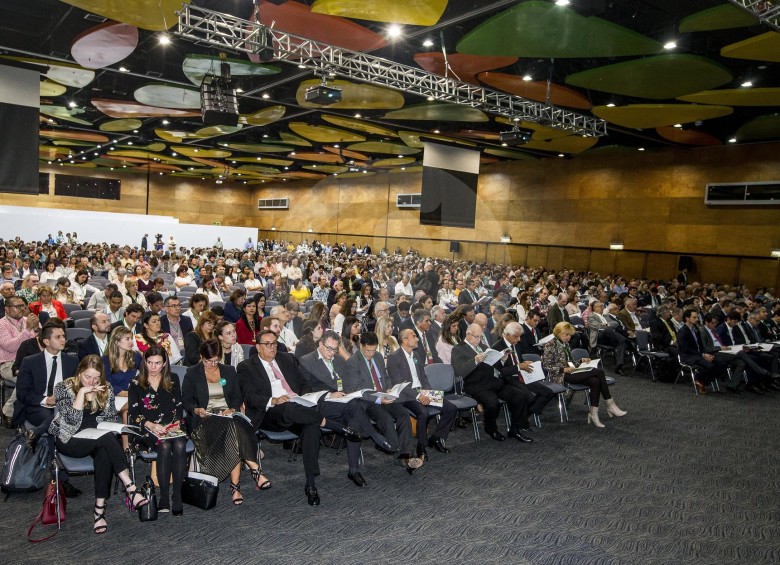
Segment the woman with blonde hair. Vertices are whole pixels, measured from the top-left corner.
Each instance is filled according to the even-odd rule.
[[[377,320],[376,327],[376,333],[379,341],[378,350],[386,361],[388,356],[399,348],[398,340],[392,335],[393,329],[393,320],[388,316],[383,316]]]
[[[142,355],[134,349],[133,331],[121,326],[116,328],[110,335],[106,353],[101,359],[103,363],[107,381],[111,386],[115,397],[127,397],[130,384],[137,374],[141,366]],[[125,404],[119,411],[123,424],[127,424],[127,405]],[[129,447],[127,437],[123,434],[122,441],[125,450]]]
[[[107,532],[107,524],[105,516],[106,500],[109,496],[112,476],[116,474],[124,485],[127,496],[125,503],[131,511],[149,503],[148,499],[137,489],[130,476],[127,461],[121,447],[112,433],[106,433],[94,439],[77,436],[80,431],[97,428],[100,422],[117,422],[118,418],[113,390],[107,383],[103,364],[97,355],[87,355],[79,364],[75,376],[63,380],[54,387],[54,395],[56,403],[56,414],[48,432],[55,438],[57,450],[64,455],[80,458],[90,456],[94,459],[95,505],[93,515],[94,522],[93,529],[97,535]]]

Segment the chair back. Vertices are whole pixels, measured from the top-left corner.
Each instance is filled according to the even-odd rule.
[[[179,382],[180,390],[184,389],[183,388],[183,384],[186,374],[188,368],[184,366],[178,365],[171,365],[171,371],[177,378]]]
[[[435,363],[434,364],[426,365],[424,369],[426,377],[427,377],[433,390],[442,390],[445,392],[450,392],[454,387],[454,370],[451,364]]]
[[[541,356],[537,354],[523,354],[522,357],[523,361],[528,361],[532,362],[541,361]]]
[[[575,361],[580,361],[581,359],[589,357],[589,354],[587,350],[580,348],[574,348],[576,349],[572,349],[571,353],[572,357]]]
[[[570,323],[575,326],[582,326],[584,325],[583,320],[581,316],[574,315],[570,315]]]
[[[635,334],[637,351],[648,351],[651,349],[650,344],[650,333],[645,331],[636,331]]]
[[[62,305],[66,313],[69,317],[72,316],[72,313],[81,310],[81,305],[77,304],[73,304],[65,303]]]
[[[80,318],[82,319],[78,319],[74,320],[74,327],[77,328],[81,328],[86,329],[91,331],[90,318]]]
[[[69,313],[70,318],[74,320],[85,319],[89,319],[97,312],[94,310],[76,310]]]
[[[252,345],[246,344],[241,344],[242,350],[243,348],[244,360],[249,359],[251,353],[253,349],[255,349],[256,348]]]
[[[74,327],[72,328],[66,328],[65,332],[67,341],[70,341],[80,339],[85,339],[89,338],[92,334],[91,329],[79,328]]]

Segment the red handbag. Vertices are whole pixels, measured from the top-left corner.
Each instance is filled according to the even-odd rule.
[[[43,506],[31,525],[28,531],[27,538],[32,543],[36,543],[48,540],[56,535],[57,531],[46,537],[38,539],[31,538],[31,534],[38,523],[45,525],[53,525],[58,523],[57,516],[57,498],[59,492],[59,503],[60,523],[64,522],[66,517],[66,507],[67,501],[61,483],[57,485],[52,481],[47,484],[45,491]]]

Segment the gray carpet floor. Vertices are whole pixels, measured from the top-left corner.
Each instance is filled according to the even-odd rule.
[[[270,491],[255,492],[248,473],[243,474],[245,505],[232,507],[226,483],[221,486],[218,507],[206,512],[187,506],[183,517],[162,516],[158,522],[143,524],[126,510],[119,495],[108,501],[109,533],[99,536],[92,534],[92,477],[72,478],[85,495],[68,501],[67,521],[57,538],[33,546],[25,539],[26,528],[39,509],[43,494],[14,495],[0,505],[1,560],[6,565],[47,561],[51,563],[280,564],[322,563],[357,564],[391,563],[634,564],[780,564],[780,484],[778,460],[779,392],[760,397],[713,394],[695,398],[690,387],[654,383],[642,378],[619,377],[612,393],[628,417],[607,420],[604,431],[588,426],[581,393],[570,406],[570,423],[560,424],[553,406],[549,406],[531,445],[483,439],[475,444],[470,429],[453,431],[449,439],[452,454],[431,453],[430,462],[412,476],[364,442],[366,487],[360,489],[346,479],[346,454],[323,448],[320,457],[322,472],[318,484],[323,505],[313,508],[306,505],[301,461],[289,463],[281,446],[264,444],[264,468],[274,485]],[[0,445],[9,443],[11,430],[1,430]],[[148,470],[138,462],[139,476]]]

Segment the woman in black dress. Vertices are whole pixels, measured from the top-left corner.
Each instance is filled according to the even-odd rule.
[[[221,481],[230,475],[231,483],[230,487],[233,503],[238,506],[243,503],[240,487],[241,462],[248,466],[257,489],[265,490],[271,487],[271,482],[262,474],[257,455],[257,444],[252,426],[240,410],[243,402],[236,371],[233,367],[220,363],[222,348],[218,340],[206,340],[200,347],[201,362],[188,368],[183,387],[184,407],[188,413],[187,422],[198,460],[204,472],[214,475]]]
[[[150,346],[144,354],[144,360],[138,378],[131,383],[128,393],[129,421],[145,432],[144,436],[137,438],[137,442],[146,450],[154,450],[157,454],[157,472],[160,494],[159,512],[167,512],[171,510],[174,516],[181,516],[183,512],[181,493],[182,483],[186,472],[187,462],[186,448],[187,438],[183,433],[183,404],[178,379],[171,379],[170,368],[167,354],[164,349],[158,346]],[[170,502],[169,487],[172,478],[172,505]]]

